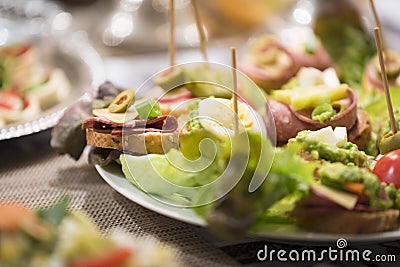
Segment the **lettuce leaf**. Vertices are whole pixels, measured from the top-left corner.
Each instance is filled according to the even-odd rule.
[[[196,164],[196,166],[205,166],[209,163],[208,167],[196,171],[192,163],[184,158],[179,151],[175,149],[171,149],[166,155],[151,154],[143,156],[134,156],[123,153],[120,157],[120,161],[122,165],[122,170],[126,178],[132,183],[147,193],[159,196],[169,200],[176,200],[176,204],[181,204],[187,200],[187,204],[194,205],[205,198],[205,194],[212,196],[212,192],[208,191],[206,187],[200,187],[210,183],[219,177],[225,168],[225,161],[217,157],[213,160],[206,157],[201,158]]]
[[[375,93],[373,92],[369,94],[365,94],[360,96],[360,102],[363,108],[368,114],[371,120],[371,124],[375,132],[377,132],[382,124],[382,122],[385,122],[389,120],[386,101],[384,93]],[[396,88],[392,87],[390,90],[391,99],[394,110],[400,110],[400,88]]]
[[[210,230],[223,239],[233,239],[241,237],[261,220],[260,223],[265,225],[273,217],[263,216],[259,216],[271,208],[282,199],[294,194],[298,195],[299,199],[307,195],[309,191],[309,186],[314,180],[314,172],[318,163],[307,162],[298,155],[300,148],[297,144],[291,144],[283,148],[276,148],[271,168],[269,172],[265,173],[266,178],[260,187],[255,192],[249,192],[249,184],[255,171],[254,164],[248,164],[247,170],[238,184],[223,200],[212,207],[206,215]],[[250,162],[252,162],[252,157],[257,157],[257,153],[251,153]],[[251,144],[258,143],[251,139]],[[289,211],[291,207],[286,210]]]

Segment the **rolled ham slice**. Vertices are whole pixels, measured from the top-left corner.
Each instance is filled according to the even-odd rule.
[[[257,56],[251,55],[240,63],[238,65],[238,69],[244,73],[248,76],[258,85],[263,89],[268,92],[275,89],[280,89],[283,85],[289,81],[289,79],[296,75],[300,67],[296,62],[292,54],[282,45],[277,42],[266,44],[271,47],[265,47],[264,50],[266,50],[272,47],[277,49],[281,55],[280,54],[281,60],[278,59],[276,62],[269,64],[265,64],[257,63],[256,60]],[[257,52],[262,53],[263,49]]]
[[[344,111],[336,115],[332,120],[322,123],[314,120],[300,112],[295,111],[288,105],[274,100],[268,99],[267,102],[275,122],[277,144],[285,144],[290,138],[296,137],[297,133],[303,130],[310,130],[314,131],[329,126],[335,127],[339,126],[346,127],[348,131],[356,125],[357,119],[357,97],[355,91],[348,87],[348,97],[344,100],[349,102],[348,108]]]
[[[376,56],[366,65],[363,75],[362,80],[362,87],[364,92],[368,93],[372,91],[375,91],[379,93],[383,93],[384,91],[382,79],[381,74],[376,65]],[[400,75],[396,71],[390,74],[387,64],[391,65],[392,64],[398,65],[400,60],[400,55],[396,52],[388,50],[389,55],[386,59],[385,63],[387,67],[386,68],[388,75],[387,75],[389,86],[394,87],[399,87],[399,83]]]
[[[302,51],[294,50],[289,50],[289,51],[292,55],[297,65],[301,66],[302,67],[312,67],[318,69],[322,71],[332,66],[333,66],[332,60],[331,59],[324,47],[322,46],[321,42],[318,41],[314,49],[313,53],[308,53],[303,49]]]
[[[380,75],[373,64],[369,63],[366,67],[363,75],[362,82],[362,87],[364,91],[368,93],[372,91],[372,90],[376,90],[378,92],[383,93],[384,90],[382,81]]]

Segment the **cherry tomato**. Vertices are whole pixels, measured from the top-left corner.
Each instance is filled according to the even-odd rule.
[[[388,153],[384,155],[380,158],[376,164],[376,165],[373,170],[373,173],[378,177],[380,181],[385,182],[388,184],[392,183],[394,184],[396,188],[400,188],[400,148],[399,150],[395,150]]]

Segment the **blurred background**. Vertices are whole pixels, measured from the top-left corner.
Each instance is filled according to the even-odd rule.
[[[53,41],[66,40],[76,44],[88,44],[93,50],[88,49],[87,54],[95,52],[100,56],[101,64],[92,54],[91,65],[97,67],[98,80],[107,79],[125,87],[137,87],[151,75],[168,66],[169,22],[168,23],[169,0],[64,0],[60,1],[40,0],[23,1],[19,0],[0,0],[0,46],[21,40],[27,36],[31,39],[41,40],[42,44]],[[372,35],[373,19],[367,0],[237,0],[199,0],[198,4],[206,35],[209,59],[216,62],[229,64],[229,47],[234,46],[238,47],[238,57],[251,38],[266,33],[274,33],[280,35],[281,39],[292,39],[303,35],[308,30],[324,24],[328,18],[333,18],[351,23],[362,25],[368,34]],[[193,8],[190,0],[175,0],[175,33],[177,62],[182,63],[192,60],[203,60],[199,48],[199,39],[194,17]],[[396,0],[382,0],[375,3],[383,24],[389,47],[400,50],[400,23],[395,11],[400,9],[400,2]]]
[[[2,0],[2,9],[6,8],[8,4],[16,7],[26,5],[25,10],[28,16],[34,15],[35,11],[43,10],[43,5],[57,4],[69,14],[57,14],[52,28],[59,31],[67,28],[87,31],[91,40],[103,55],[113,55],[123,53],[136,53],[163,50],[168,46],[168,24],[169,0],[79,0],[45,1],[40,0],[22,1]],[[282,0],[278,1],[264,0],[202,0],[198,2],[200,14],[203,21],[206,34],[211,44],[219,40],[228,43],[231,38],[241,38],[245,39],[255,34],[270,32],[277,32],[290,25],[314,26],[319,15],[324,12],[334,13],[339,17],[347,17],[353,8],[360,14],[350,18],[356,21],[359,17],[365,27],[370,28],[373,23],[372,15],[367,0]],[[178,47],[198,47],[199,41],[192,6],[190,0],[175,0],[175,29],[176,43]],[[385,29],[386,34],[390,36],[398,30],[399,25],[396,13],[400,4],[395,0],[382,0],[375,3]],[[50,12],[45,16],[52,16]]]
[[[120,86],[137,89],[147,78],[169,66],[168,54],[169,38],[169,0],[62,0],[58,1],[44,0],[0,0],[0,46],[28,40],[38,43],[42,53],[47,54],[46,61],[53,63],[50,43],[56,43],[71,54],[77,54],[88,67],[92,80],[90,86],[95,87],[107,79]],[[237,47],[239,61],[244,53],[249,42],[257,36],[267,33],[273,33],[285,42],[307,37],[312,30],[327,31],[337,22],[343,22],[360,26],[372,37],[372,28],[376,26],[367,0],[282,0],[278,1],[264,0],[197,0],[199,11],[207,41],[208,60],[224,64],[230,64],[229,46]],[[191,0],[175,0],[175,47],[176,63],[204,60],[199,48],[200,41]],[[400,9],[400,2],[396,0],[374,1],[382,22],[388,46],[395,49],[400,49],[400,23],[395,11]]]

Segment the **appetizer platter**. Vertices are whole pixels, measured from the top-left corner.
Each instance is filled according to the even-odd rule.
[[[358,77],[345,75],[347,65],[342,58],[333,56],[322,40],[314,36],[313,40],[295,47],[286,46],[270,35],[256,39],[236,65],[236,49],[231,49],[231,67],[208,61],[176,65],[174,55],[173,26],[170,27],[170,67],[156,74],[136,90],[119,88],[110,82],[103,83],[94,95],[68,108],[52,133],[52,145],[59,153],[66,153],[77,159],[86,151],[89,160],[108,184],[121,194],[147,208],[175,219],[206,227],[221,238],[230,239],[251,235],[275,239],[318,242],[334,241],[341,237],[356,242],[371,242],[399,239],[400,179],[399,105],[391,96],[396,89],[389,87],[396,84],[388,78],[398,75],[396,61],[384,48],[379,27],[374,28],[377,59],[373,59],[382,87],[363,90],[362,72],[369,73],[371,54],[362,54],[365,65],[351,66],[357,69]],[[204,38],[200,35],[203,57],[207,59]],[[170,15],[173,19],[173,0]]]
[[[98,80],[104,80],[101,68],[101,59],[94,50],[83,32],[71,32],[66,29],[62,31],[50,30],[56,15],[62,12],[56,4],[38,0],[35,4],[40,8],[34,14],[26,13],[29,8],[29,3],[22,2],[14,3],[5,3],[1,10],[3,30],[7,32],[12,31],[13,35],[7,35],[0,46],[0,141],[27,135],[48,129],[54,126],[62,114],[63,110],[81,97],[86,89],[98,85]],[[28,27],[31,16],[41,22]],[[49,29],[49,32],[43,32],[43,29]]]
[[[64,109],[73,103],[83,95],[85,88],[90,88],[94,82],[94,78],[99,72],[92,67],[93,62],[88,62],[82,54],[91,49],[83,43],[73,45],[68,48],[58,43],[50,43],[40,48],[33,43],[18,43],[1,48],[2,74],[2,87],[0,91],[0,140],[5,140],[34,133],[51,128],[56,124]],[[74,44],[69,40],[68,45]],[[71,36],[71,39],[79,40]],[[17,72],[11,69],[17,68]]]
[[[204,218],[191,209],[172,206],[161,202],[155,199],[138,188],[133,186],[125,177],[121,170],[119,165],[115,164],[111,164],[103,167],[97,165],[96,168],[103,179],[113,188],[122,195],[136,203],[146,208],[155,212],[174,219],[194,225],[207,227],[207,223]],[[369,234],[350,235],[346,234],[338,234],[320,233],[307,231],[297,228],[292,225],[275,223],[263,229],[259,229],[251,234],[252,237],[266,238],[270,240],[276,240],[298,242],[308,242],[312,243],[331,242],[340,238],[344,238],[353,244],[358,243],[369,243],[382,242],[396,240],[400,239],[400,231],[396,230]]]

